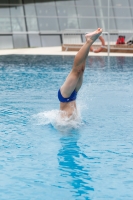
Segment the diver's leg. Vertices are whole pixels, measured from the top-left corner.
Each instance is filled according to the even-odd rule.
[[[76,85],[76,88],[75,89],[77,93],[81,87],[83,80],[83,76],[85,68],[85,62],[84,62],[81,75],[80,76]]]
[[[85,35],[86,39],[86,41],[85,43],[78,52],[76,56],[75,57],[73,66],[71,71],[65,81],[61,88],[61,92],[63,96],[65,98],[70,96],[76,87],[79,81],[79,88],[81,87],[83,76],[83,74],[85,66],[85,62],[89,52],[90,48],[90,47],[94,42],[100,35],[102,32],[102,28],[101,30],[100,28],[95,31],[91,33]],[[81,80],[78,79],[80,79],[81,76]]]

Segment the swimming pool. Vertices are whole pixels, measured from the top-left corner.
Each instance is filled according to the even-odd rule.
[[[60,200],[78,200],[87,199],[93,200],[106,199],[133,200],[133,99],[133,58],[129,57],[109,57],[89,57],[87,61],[83,85],[78,95],[77,103],[81,118],[80,123],[72,122],[70,130],[65,127],[61,130],[55,126],[55,119],[57,115],[59,104],[57,97],[57,92],[70,70],[73,62],[73,56],[22,56],[11,55],[9,56],[0,56],[0,178],[0,200],[10,199],[29,200],[29,199],[40,200],[51,200],[55,199]]]

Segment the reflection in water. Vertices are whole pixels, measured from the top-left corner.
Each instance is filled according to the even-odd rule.
[[[89,67],[93,67],[92,68],[96,66],[103,67],[105,66],[105,57],[98,56],[94,56],[94,58],[92,55],[91,58],[90,56],[88,60],[89,64]]]
[[[123,69],[125,62],[125,58],[123,57],[116,57],[116,61],[118,68],[122,68]]]
[[[107,59],[107,65],[109,69],[110,67],[110,56],[108,56]]]
[[[106,66],[107,65],[108,67],[112,67],[117,66],[118,68],[122,68],[125,67],[125,63],[128,63],[127,67],[128,65],[129,67],[131,60],[131,58],[130,60],[127,56],[127,58],[123,56],[116,56],[115,58],[113,57],[107,56],[109,57],[95,56],[90,56],[88,60],[88,64],[89,68],[93,68],[97,66],[102,68]],[[129,64],[128,62],[129,59]]]
[[[77,143],[79,138],[77,137],[79,137],[77,133],[68,135],[65,135],[60,138],[60,140],[62,147],[59,151],[58,155],[59,169],[62,177],[65,177],[66,182],[72,186],[71,188],[72,188],[71,192],[74,192],[73,196],[77,198],[81,199],[81,197],[86,197],[86,199],[90,199],[89,196],[90,191],[94,191],[93,187],[90,185],[92,185],[91,181],[92,182],[90,175],[89,177],[88,169],[89,168],[85,169],[84,163],[86,163],[87,156],[83,153],[82,153],[80,148]]]

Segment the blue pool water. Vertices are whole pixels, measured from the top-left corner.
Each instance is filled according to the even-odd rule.
[[[59,103],[57,97],[57,92],[70,70],[73,62],[74,56],[69,56],[65,57],[61,56],[20,56],[13,55],[9,56],[0,56],[0,200],[6,200],[10,199],[17,200],[81,200],[109,200],[132,200],[133,198],[133,58],[129,57],[112,57],[109,59],[106,57],[89,57],[87,60],[83,86],[79,92],[77,102],[79,112],[80,116],[79,121],[71,121],[68,125],[58,121],[58,125],[64,128],[60,129],[57,125]]]

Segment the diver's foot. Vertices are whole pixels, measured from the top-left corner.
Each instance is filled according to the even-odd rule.
[[[94,43],[96,39],[98,39],[102,32],[102,30],[103,29],[99,28],[95,31],[90,33],[88,33],[85,35],[86,41],[91,43],[92,45]]]

